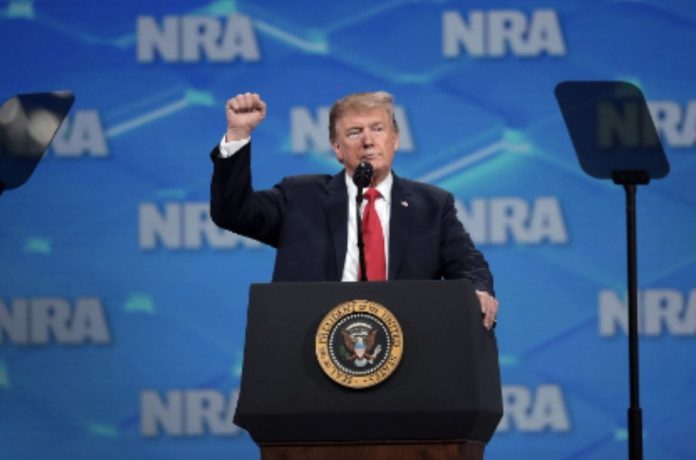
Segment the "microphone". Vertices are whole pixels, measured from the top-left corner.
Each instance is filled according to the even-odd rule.
[[[373,174],[373,168],[370,163],[365,161],[361,161],[355,171],[353,175],[353,181],[355,185],[359,188],[364,188],[369,186],[372,180]]]

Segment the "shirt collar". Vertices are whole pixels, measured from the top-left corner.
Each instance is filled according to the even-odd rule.
[[[375,187],[380,193],[382,197],[386,200],[388,205],[391,201],[391,194],[393,183],[393,175],[391,171],[390,171],[387,177],[382,181]],[[346,185],[349,197],[354,200],[357,195],[357,186],[353,182],[352,178],[346,171],[345,176]]]

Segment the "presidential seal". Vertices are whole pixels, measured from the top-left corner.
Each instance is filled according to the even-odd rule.
[[[400,363],[404,345],[401,327],[395,316],[384,306],[370,300],[353,300],[337,305],[321,321],[315,339],[316,357],[321,367],[328,377],[340,385],[357,389],[367,388],[376,385],[390,377]]]

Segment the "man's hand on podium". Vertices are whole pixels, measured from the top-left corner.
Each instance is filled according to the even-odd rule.
[[[496,325],[499,306],[499,302],[491,295],[485,291],[475,290],[478,297],[483,317],[483,325],[487,330],[491,330]]]

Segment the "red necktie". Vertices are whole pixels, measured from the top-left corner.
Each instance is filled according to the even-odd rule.
[[[384,236],[380,220],[375,208],[375,200],[381,196],[380,192],[374,188],[370,188],[363,195],[367,202],[362,219],[362,226],[365,249],[365,261],[368,281],[373,281],[386,280],[386,261]]]

